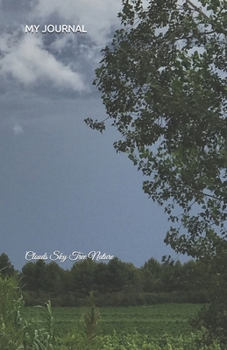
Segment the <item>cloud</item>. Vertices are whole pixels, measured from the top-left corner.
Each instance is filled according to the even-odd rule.
[[[90,38],[98,45],[102,45],[106,43],[106,39],[110,32],[112,27],[120,23],[117,15],[121,8],[121,0],[97,0],[93,1],[89,0],[50,0],[49,1],[43,0],[39,0],[31,15],[35,19],[39,19],[45,22],[49,16],[54,15],[68,23],[65,24],[84,24]]]
[[[73,33],[69,33],[69,34],[61,36],[58,36],[56,40],[51,44],[51,48],[60,53],[64,50],[71,41],[73,42],[75,37]]]
[[[27,34],[19,39],[13,36],[6,35],[1,38],[0,42],[3,53],[3,57],[0,60],[0,76],[10,75],[24,85],[36,84],[37,82],[48,81],[58,88],[68,88],[77,91],[85,91],[86,87],[82,75],[74,71],[68,66],[59,61],[49,52],[45,48],[41,36]]]
[[[13,128],[14,135],[16,136],[22,134],[24,131],[21,125],[15,124]]]
[[[27,88],[43,87],[49,85],[48,90],[53,92],[53,87],[61,91],[71,89],[72,92],[88,92],[87,82],[91,80],[91,75],[100,60],[100,51],[107,43],[113,30],[120,23],[117,14],[121,8],[121,0],[97,0],[93,1],[87,0],[37,0],[29,7],[27,18],[21,17],[15,18],[13,31],[4,27],[5,33],[1,33],[0,38],[0,78],[5,85],[4,90],[8,85],[12,90],[14,82],[17,90],[18,85]],[[25,24],[45,24],[83,24],[88,34],[64,34],[55,36],[50,34],[24,34],[24,28]],[[11,11],[15,6],[13,1]]]

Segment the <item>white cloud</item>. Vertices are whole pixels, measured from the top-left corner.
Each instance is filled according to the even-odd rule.
[[[37,6],[34,9],[32,15],[33,19],[46,20],[50,15],[57,14],[60,18],[66,22],[68,22],[64,24],[84,24],[88,34],[91,38],[97,45],[101,45],[105,44],[107,36],[110,32],[112,26],[120,22],[117,15],[121,8],[121,0],[97,0],[93,1],[89,0],[48,0],[50,1],[42,0],[38,0]]]
[[[89,0],[37,0],[35,4],[27,18],[27,23],[23,23],[23,27],[19,28],[18,33],[6,34],[0,35],[0,78],[9,76],[24,86],[36,86],[41,82],[47,82],[51,83],[50,90],[53,86],[63,90],[68,88],[77,91],[86,91],[85,77],[81,75],[81,70],[85,71],[84,66],[88,64],[89,71],[98,65],[100,58],[100,50],[107,44],[107,40],[112,29],[117,26],[120,22],[117,15],[121,8],[122,0],[97,0],[93,1]],[[28,23],[38,24],[50,24],[54,22],[55,17],[58,23],[65,24],[83,24],[88,34],[65,34],[54,37],[47,51],[44,43],[45,35],[40,33],[34,35],[30,33],[21,35],[21,28],[24,32],[24,25]],[[68,48],[71,56],[74,51],[76,56],[66,65],[61,60],[65,59],[67,54]],[[88,38],[92,40],[85,40]]]
[[[69,33],[69,34],[58,37],[57,38],[51,45],[51,48],[58,52],[61,52],[67,45],[70,40],[74,41],[74,39],[75,37],[73,33]]]
[[[59,61],[43,47],[43,42],[41,36],[26,34],[18,41],[13,37],[6,36],[1,38],[2,46],[4,50],[4,57],[0,61],[0,76],[3,75],[9,74],[14,78],[24,85],[34,84],[40,81],[50,81],[55,86],[59,88],[69,88],[78,91],[86,90],[83,80],[83,77],[78,73],[72,71],[70,67],[65,65]]]

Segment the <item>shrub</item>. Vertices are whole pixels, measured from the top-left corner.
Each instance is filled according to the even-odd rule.
[[[24,302],[15,277],[7,277],[1,278],[0,276],[0,349],[9,350],[53,350],[54,348],[53,319],[51,311],[51,305],[49,301],[47,304],[47,313],[44,318],[39,324],[39,328],[34,321],[28,321],[23,318],[22,311],[24,307]]]

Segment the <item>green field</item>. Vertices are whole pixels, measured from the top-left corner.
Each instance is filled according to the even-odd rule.
[[[130,307],[117,307],[99,308],[99,312],[101,316],[97,331],[98,334],[103,335],[112,335],[115,330],[117,334],[134,334],[135,330],[142,335],[146,335],[157,338],[166,333],[175,336],[190,334],[193,331],[188,323],[188,319],[196,314],[201,307],[199,304],[160,304],[156,305],[142,307],[138,306]],[[72,330],[79,330],[79,326],[82,315],[85,311],[83,308],[53,308],[52,312],[55,320],[55,330],[58,335],[63,335]],[[35,307],[26,308],[26,313],[35,318],[39,318],[42,309]]]
[[[195,316],[202,306],[198,304],[158,304],[151,306],[145,306],[101,308],[99,310],[101,316],[98,327],[94,329],[98,337],[94,337],[94,331],[92,334],[92,338],[89,338],[88,328],[84,328],[81,321],[84,314],[88,316],[91,309],[75,308],[53,308],[52,313],[54,320],[54,345],[50,349],[59,350],[226,350],[216,342],[208,346],[201,344],[203,334],[192,329],[188,322],[189,318]],[[42,328],[45,323],[45,318],[48,319],[46,310],[39,307],[29,307],[24,310],[26,320],[33,318],[35,325],[44,330],[40,334],[48,337],[52,332],[50,328]],[[50,348],[45,346],[45,350]],[[50,324],[50,318],[48,323]]]

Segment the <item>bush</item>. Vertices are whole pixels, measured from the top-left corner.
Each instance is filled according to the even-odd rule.
[[[47,304],[47,313],[44,319],[39,324],[39,328],[34,321],[26,321],[21,314],[24,307],[24,301],[18,286],[17,280],[13,277],[9,277],[1,278],[0,276],[0,349],[9,350],[17,349],[18,350],[52,350],[54,345],[53,322],[53,318],[51,312],[51,305],[49,301]]]
[[[115,333],[113,336],[104,336],[102,340],[103,340],[103,350],[223,350],[220,345],[216,342],[214,342],[208,346],[204,345],[201,345],[200,340],[201,334],[193,335],[193,334],[189,337],[180,337],[174,338],[170,336],[165,335],[159,339],[151,339],[147,336],[141,335],[135,332],[133,336],[131,335],[124,335],[120,336]]]

